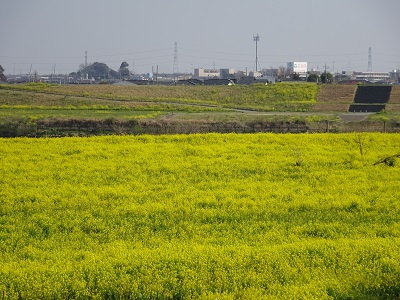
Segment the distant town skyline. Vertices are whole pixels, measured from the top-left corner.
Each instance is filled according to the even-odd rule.
[[[80,65],[85,63],[85,50],[89,63],[102,62],[117,71],[122,61],[128,62],[130,70],[136,73],[150,73],[157,65],[160,73],[173,73],[175,53],[174,45],[176,41],[178,72],[191,74],[195,68],[228,68],[252,71],[256,68],[254,35],[259,35],[258,48],[258,68],[264,69],[286,66],[288,61],[307,61],[309,69],[323,68],[327,65],[329,72],[354,71],[368,71],[368,48],[372,48],[372,70],[378,72],[388,72],[394,69],[400,69],[400,41],[398,37],[398,13],[400,9],[400,0],[343,0],[329,1],[307,0],[303,1],[289,0],[278,1],[262,0],[241,1],[237,0],[169,1],[156,0],[139,2],[126,0],[108,1],[103,0],[69,1],[47,0],[0,0],[0,64],[5,68],[5,74],[24,74],[35,71],[41,74],[67,74],[78,70]]]

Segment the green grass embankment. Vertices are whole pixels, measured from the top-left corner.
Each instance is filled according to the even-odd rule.
[[[274,85],[228,86],[123,86],[101,85],[57,85],[38,83],[21,85],[0,85],[0,136],[36,136],[47,135],[49,131],[53,135],[85,135],[137,133],[182,133],[215,131],[220,132],[257,132],[261,131],[280,132],[311,132],[383,131],[388,130],[392,132],[398,130],[398,111],[400,107],[399,87],[393,87],[392,97],[385,116],[370,117],[370,123],[357,126],[343,122],[337,115],[346,113],[354,97],[356,86],[340,85],[319,85],[304,83],[278,83]],[[130,124],[136,124],[134,130],[129,129]],[[93,124],[85,130],[85,124]],[[72,129],[69,124],[75,124]],[[118,130],[114,130],[117,123]]]
[[[146,102],[178,104],[201,105],[205,106],[210,105],[220,108],[236,108],[251,109],[263,111],[303,111],[308,109],[315,101],[318,88],[315,84],[289,84],[283,83],[267,86],[263,85],[241,86],[121,86],[99,85],[61,85],[39,84],[13,85],[0,85],[0,89],[19,91],[20,93],[27,92],[31,92],[65,97],[61,99],[66,106],[68,102],[73,101],[72,105],[77,103],[68,97],[78,97],[83,103],[87,99],[99,101],[112,100],[115,106],[124,106],[131,102]],[[49,105],[48,101],[37,99],[36,104]],[[0,99],[0,105],[7,101],[8,96],[3,93],[2,99]],[[27,94],[26,98],[35,97]],[[118,103],[123,101],[128,103]],[[8,97],[12,98],[15,94]]]

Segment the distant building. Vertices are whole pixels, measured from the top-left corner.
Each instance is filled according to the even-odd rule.
[[[389,73],[390,81],[394,83],[400,83],[400,70],[393,70],[393,71]]]
[[[227,68],[223,69],[211,69],[197,68],[199,69],[194,69],[194,78],[206,79],[219,78],[226,79],[233,78],[235,75],[235,71],[236,70]]]
[[[235,75],[235,70],[233,69],[220,69],[220,77],[224,79],[231,78],[233,78]]]
[[[204,81],[204,85],[230,85],[228,86],[236,84],[235,83],[235,81],[230,79],[208,79]]]
[[[255,76],[244,76],[246,77],[241,77],[237,82],[237,84],[242,85],[249,85],[259,83],[267,85],[270,84],[274,84],[276,81],[275,77],[273,76],[253,77]]]
[[[335,74],[335,81],[341,83],[350,83],[354,73],[353,71],[342,71],[340,74],[339,72]]]
[[[261,77],[263,76],[263,73],[259,71],[255,72],[257,71],[251,71],[250,73],[249,71],[249,76],[252,77],[256,77],[254,78]]]
[[[197,68],[199,69],[194,69],[194,77],[197,78],[220,78],[221,74],[220,70],[218,69],[209,69]]]
[[[262,70],[263,76],[269,76],[276,77],[278,73],[279,72],[277,68],[273,69],[275,68],[271,68],[269,69],[264,69]]]
[[[178,80],[176,83],[176,85],[190,85],[188,86],[197,85],[203,85],[204,83],[203,81],[198,79],[192,78],[190,79],[186,79]]]
[[[355,79],[361,81],[367,81],[373,83],[379,83],[377,82],[384,83],[389,83],[390,81],[390,77],[388,72],[354,72],[353,79]]]
[[[307,62],[288,62],[287,65],[288,72],[291,74],[295,74],[299,75],[300,78],[306,78],[307,76],[308,66]]]
[[[264,76],[262,77],[256,77],[255,79],[256,83],[262,83],[266,85],[270,84],[274,84],[276,81],[276,80],[274,76]]]

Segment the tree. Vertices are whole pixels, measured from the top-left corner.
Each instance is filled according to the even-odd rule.
[[[38,70],[34,70],[33,75],[32,73],[32,78],[34,82],[38,82],[40,81],[40,77],[37,71]]]
[[[96,79],[108,79],[108,76],[110,68],[105,64],[104,63],[96,62],[92,64],[91,64],[89,69],[88,72],[89,76]]]
[[[112,69],[110,69],[109,74],[109,78],[116,79],[118,79],[120,77],[118,72]]]
[[[121,69],[129,67],[129,65],[125,60],[123,63],[122,61],[120,68],[118,69]]]
[[[333,77],[331,73],[326,73],[326,77],[325,78],[325,73],[322,73],[320,77],[321,78],[321,82],[326,83],[332,83],[333,81]]]
[[[280,80],[284,80],[287,72],[286,67],[282,66],[279,66],[277,72],[277,78]]]
[[[7,80],[6,76],[2,73],[5,71],[3,67],[0,65],[0,81],[6,82]]]
[[[298,81],[299,79],[300,81],[300,75],[296,73],[293,73],[292,76],[292,80]]]
[[[310,74],[307,79],[307,82],[320,82],[321,80],[319,75],[315,74]]]
[[[121,79],[125,79],[129,77],[130,73],[129,68],[128,70],[129,64],[125,61],[123,62],[122,62],[120,67],[119,70],[119,74],[120,72]]]
[[[86,73],[88,76],[88,78],[101,79],[119,78],[118,73],[109,68],[105,63],[97,62],[93,62],[95,63],[88,65],[86,68],[84,65],[80,65],[80,69],[76,72],[69,73],[71,74],[69,75],[75,78],[82,78],[86,77]]]

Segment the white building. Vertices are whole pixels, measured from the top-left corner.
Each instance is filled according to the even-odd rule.
[[[210,69],[196,68],[198,69],[194,69],[194,78],[210,79],[217,78],[230,78],[235,75],[235,70],[233,69]]]
[[[194,77],[197,78],[219,78],[221,75],[221,73],[219,69],[209,69],[197,68],[199,69],[194,69]]]
[[[390,77],[388,72],[354,72],[354,76],[356,80],[363,80],[368,81],[373,83],[380,82],[388,82],[390,81]]]
[[[301,76],[299,77],[304,77],[307,75],[308,67],[307,62],[289,62],[288,61],[287,66],[288,71],[292,74],[297,74]]]

